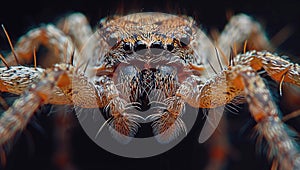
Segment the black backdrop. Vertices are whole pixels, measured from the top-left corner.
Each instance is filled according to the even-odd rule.
[[[0,13],[0,23],[4,24],[14,42],[23,34],[42,23],[46,23],[54,21],[63,15],[75,11],[79,11],[85,13],[92,25],[96,25],[100,18],[113,14],[123,9],[124,13],[142,11],[156,11],[176,13],[181,13],[193,16],[201,26],[208,30],[212,28],[216,28],[222,30],[227,21],[225,15],[228,10],[232,10],[235,13],[243,12],[254,17],[262,23],[266,29],[267,35],[271,38],[285,26],[290,25],[294,30],[293,34],[282,44],[278,48],[278,53],[292,55],[295,61],[300,61],[297,57],[300,53],[298,49],[300,38],[300,9],[300,5],[295,1],[289,0],[272,2],[271,0],[263,1],[254,0],[250,1],[198,1],[194,0],[178,1],[161,1],[157,0],[141,1],[94,1],[83,0],[65,1],[60,0],[42,1],[27,0],[25,1],[13,1],[1,2]],[[200,130],[201,125],[196,125],[188,136],[187,139],[168,152],[161,155],[149,158],[137,159],[132,159],[120,157],[109,153],[101,149],[88,138],[79,126],[75,126],[74,130],[70,132],[72,134],[71,143],[71,150],[70,154],[74,165],[77,169],[143,169],[203,169],[207,160],[205,145],[201,145],[197,143],[197,135]],[[43,132],[33,126],[29,126],[26,133],[19,135],[18,139],[13,146],[8,156],[7,169],[58,169],[53,162],[53,150],[55,150],[54,138],[52,134],[54,126],[53,114],[39,114],[37,118]],[[229,114],[231,134],[239,134],[232,137],[232,143],[240,153],[239,157],[229,161],[228,169],[269,169],[269,165],[264,157],[255,151],[254,146],[254,141],[250,140],[248,133],[241,133],[241,129],[245,128],[245,124],[251,124],[251,119],[247,112],[240,112],[246,114],[235,115]],[[0,50],[8,50],[8,45],[3,33],[0,33],[1,37],[0,42]],[[47,106],[40,111],[47,113],[51,112],[51,108]]]

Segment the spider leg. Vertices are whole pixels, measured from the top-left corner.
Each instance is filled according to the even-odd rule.
[[[0,68],[0,91],[12,93],[19,95],[23,93],[27,89],[42,78],[45,70],[37,67],[40,66],[46,68],[50,67],[54,64],[63,62],[78,66],[80,59],[77,47],[81,48],[83,44],[92,33],[90,28],[84,15],[77,13],[75,13],[65,18],[65,22],[60,21],[57,27],[50,24],[33,29],[19,39],[12,51],[13,53],[9,54],[6,59],[7,63],[5,68]],[[74,95],[69,94],[71,91],[76,92],[76,90],[72,90],[71,86],[60,88],[55,86],[51,89],[47,89],[53,93],[49,93],[48,100],[40,104],[70,105],[74,104],[73,99],[81,106],[86,107],[97,107],[97,104],[94,103],[90,106],[92,102],[85,102],[94,100],[88,100],[84,101],[87,97],[77,97],[84,92],[88,92],[95,94],[91,85],[82,79],[85,76],[77,77],[72,75],[68,75],[73,81],[80,80],[79,83],[72,83],[82,91],[81,91]],[[8,132],[11,136],[6,136],[9,138],[13,137],[16,132],[23,129],[27,125],[29,118],[22,121],[20,126],[15,126],[16,129]],[[33,65],[33,61],[35,59],[35,49],[41,50],[37,52],[39,57],[36,65],[36,59],[33,68],[22,66],[13,66],[18,64],[27,65]],[[14,113],[10,111],[6,111],[5,116],[6,114],[8,118],[15,114],[19,117],[27,116],[22,113]],[[36,109],[32,107],[27,114],[33,115]],[[1,122],[5,122],[6,118],[1,113]],[[64,26],[64,31],[59,30],[60,26]],[[16,103],[27,95],[24,93],[20,99]],[[46,54],[44,49],[39,47],[44,47],[48,50]],[[84,95],[86,96],[95,97],[94,95]],[[8,140],[3,137],[3,141]],[[14,56],[14,55],[16,55],[17,61]],[[27,106],[25,106],[27,111],[28,110]],[[7,34],[7,36],[8,40],[10,40]],[[67,67],[70,69],[71,65]],[[5,129],[5,123],[3,127]],[[61,157],[57,157],[59,160]]]
[[[16,63],[15,59],[12,53],[7,56],[6,60],[8,67],[6,68],[0,68],[0,90],[4,92],[8,92],[16,94],[22,94],[28,86],[39,80],[44,70],[35,66],[35,68],[20,66],[12,66],[18,64],[32,64],[33,60],[34,47],[45,46],[50,52],[38,59],[38,65],[39,65],[45,68],[50,67],[57,63],[67,62],[80,68],[80,63],[76,63],[81,59],[76,46],[77,44],[80,49],[83,45],[83,41],[86,41],[91,34],[91,30],[84,15],[78,13],[74,13],[61,20],[58,24],[59,27],[64,27],[63,31],[59,30],[56,26],[50,24],[33,29],[19,39],[14,48],[14,50],[18,58],[19,63]],[[72,104],[72,98],[65,95],[57,86],[48,101],[51,104]],[[77,81],[80,83],[77,83],[79,88],[88,84],[84,81]],[[75,45],[71,40],[72,37],[74,39]],[[78,101],[82,106],[87,104],[82,104]],[[83,82],[87,84],[79,84]],[[75,75],[74,80],[77,79]],[[83,90],[86,92],[90,90]],[[81,95],[81,92],[77,93]],[[88,85],[90,89],[90,85]]]
[[[284,124],[278,116],[278,112],[276,106],[272,100],[272,98],[263,81],[254,71],[249,69],[249,71],[245,71],[241,73],[247,97],[247,101],[252,115],[256,121],[257,125],[256,129],[260,135],[261,135],[265,138],[269,145],[269,151],[268,155],[270,159],[274,159],[273,163],[279,162],[280,169],[298,169],[300,166],[300,160],[298,147],[294,139],[287,133],[289,130]]]
[[[33,63],[34,53],[35,47],[37,50],[42,46],[46,47],[49,50],[46,55],[41,58],[37,58],[37,64],[45,68],[52,67],[55,63],[59,63],[65,61],[69,61],[71,57],[78,58],[78,50],[75,46],[71,40],[71,38],[66,35],[60,30],[55,26],[51,24],[43,26],[30,30],[28,33],[21,37],[15,45],[14,48],[15,53],[18,60],[18,64],[16,61],[12,52],[6,58],[8,65],[25,65],[25,64],[29,65]]]
[[[272,46],[261,25],[252,18],[244,14],[238,14],[231,17],[229,22],[221,33],[220,35],[215,36],[215,41],[216,39],[215,45],[219,52],[219,56],[215,57],[211,57],[214,53],[211,46],[207,46],[204,51],[210,51],[206,58],[209,62],[212,68],[218,72],[222,71],[222,67],[232,64],[227,61],[231,61],[228,56],[230,56],[233,51],[233,55],[236,53],[253,49],[258,50],[265,50],[274,51],[274,47]],[[224,150],[228,147],[224,145]],[[210,68],[207,68],[207,69],[211,73]],[[203,37],[200,41],[197,42],[202,42]],[[213,149],[215,147],[211,145]],[[210,158],[213,159],[215,158]]]
[[[34,48],[38,48],[42,46],[46,47],[49,51],[46,56],[43,56],[42,59],[38,60],[38,65],[39,65],[45,68],[50,67],[56,63],[65,62],[69,62],[72,56],[76,66],[80,60],[80,55],[78,55],[78,51],[82,49],[85,44],[92,35],[92,29],[88,23],[87,19],[83,14],[79,13],[73,13],[60,20],[56,25],[48,24],[31,30],[26,34],[20,38],[14,47],[16,56],[17,56],[19,63],[16,63],[13,53],[9,54],[6,58],[8,65],[27,64],[32,64],[33,60],[33,56]]]
[[[93,34],[92,29],[89,24],[87,19],[84,14],[77,12],[75,13],[73,13],[65,17],[58,21],[57,26],[60,29],[67,35],[70,36],[73,41],[79,50],[83,49],[82,48]]]
[[[27,88],[29,86],[35,82],[38,81],[44,71],[44,69],[38,67],[41,66],[45,68],[53,66],[56,63],[66,62],[70,60],[70,58],[79,58],[79,56],[77,48],[70,38],[56,27],[53,25],[49,24],[34,29],[30,31],[19,39],[12,51],[15,52],[17,58],[19,63],[16,63],[13,53],[9,54],[3,62],[6,63],[6,68],[4,67],[0,68],[0,90],[3,92],[8,92],[13,93],[19,95],[23,93]],[[49,103],[54,104],[69,104],[73,102],[69,99],[63,94],[59,88],[56,88],[52,96],[49,100]],[[45,56],[41,55],[38,59],[37,64],[33,68],[22,66],[13,66],[16,65],[22,65],[26,64],[31,65],[33,64],[34,53],[34,49],[42,46],[47,47],[49,52]],[[70,63],[75,65],[77,63]]]
[[[269,145],[269,158],[279,162],[279,166],[283,169],[292,169],[292,167],[300,167],[300,162],[298,152],[297,145],[293,138],[286,132],[289,130],[280,119],[278,116],[278,112],[276,106],[273,101],[270,94],[263,81],[256,73],[254,69],[249,66],[241,65],[236,65],[225,70],[210,80],[203,84],[201,88],[194,88],[192,79],[187,79],[187,81],[183,82],[177,93],[181,98],[194,107],[205,108],[214,108],[225,104],[231,101],[236,96],[244,92],[247,98],[247,100],[252,117],[257,121],[257,132],[266,139]],[[211,91],[217,89],[221,89],[221,91],[217,92],[218,96],[211,95]],[[222,88],[225,84],[226,88]]]
[[[231,17],[229,23],[225,27],[221,34],[215,37],[215,41],[213,44],[211,41],[200,28],[193,39],[195,40],[190,43],[194,51],[199,58],[196,60],[207,59],[212,66],[205,68],[211,73],[213,72],[212,67],[217,73],[223,70],[218,68],[224,66],[229,65],[228,61],[232,49],[234,52],[239,53],[243,51],[254,50],[263,50],[274,51],[274,48],[271,44],[263,29],[259,23],[249,16],[244,14],[238,14]],[[245,47],[243,46],[247,40],[247,43]],[[206,63],[206,61],[199,61],[203,63]],[[219,54],[216,56],[216,50]],[[200,53],[196,53],[199,51]],[[217,48],[218,50],[214,49]]]
[[[237,53],[241,52],[243,49],[243,45],[247,40],[247,48],[246,50],[252,49],[259,50],[263,50],[274,51],[274,49],[265,34],[263,29],[259,23],[249,16],[244,14],[238,14],[236,15],[231,17],[228,24],[227,24],[222,32],[219,36],[216,43],[218,48],[226,55],[224,56],[229,56],[231,51],[230,52],[231,48],[235,48],[236,51],[237,49]]]
[[[5,68],[5,67],[0,68],[0,91],[3,92],[7,92],[15,94],[20,95],[25,91],[33,84],[41,79],[45,70],[41,68],[34,68],[22,66],[10,66],[9,68]],[[54,93],[50,94],[49,98],[45,104],[70,104],[72,103],[71,99],[66,96],[58,87],[54,87],[52,92]]]
[[[19,99],[15,100],[13,105],[0,115],[0,146],[5,146],[12,140],[16,133],[23,130],[31,119],[30,119],[41,105],[46,104],[71,105],[76,105],[80,107],[91,108],[98,108],[99,104],[97,103],[99,99],[94,87],[83,74],[78,73],[76,68],[71,65],[65,64],[58,64],[48,69],[31,68],[22,66],[11,66],[8,68],[3,68],[1,78],[1,91],[4,91],[17,94],[21,94]],[[10,73],[14,73],[15,76],[10,77]]]
[[[45,72],[41,77],[39,82],[30,85],[30,87],[22,94],[20,98],[16,100],[12,106],[1,115],[0,122],[0,145],[4,144],[13,137],[16,132],[22,130],[27,124],[31,117],[39,106],[45,103],[48,103],[49,98],[52,94],[57,85],[65,80],[61,80],[65,75],[65,71],[55,68],[53,70]]]
[[[281,57],[276,55],[269,52],[264,52],[250,51],[244,54],[237,55],[234,60],[237,65],[241,64],[242,65],[248,65],[250,66],[256,71],[263,69],[265,70],[272,79],[278,82],[282,82],[281,81],[293,84],[297,86],[300,86],[300,68],[299,64],[291,63],[290,61],[286,60]]]

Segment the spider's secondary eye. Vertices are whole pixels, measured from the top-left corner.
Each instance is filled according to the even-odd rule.
[[[163,45],[161,41],[156,41],[158,42],[153,42],[150,47],[151,53],[155,55],[156,55],[160,54],[163,50],[164,49]]]
[[[167,44],[167,49],[168,51],[172,51],[174,49],[174,45],[172,44]]]
[[[180,39],[180,44],[182,47],[186,47],[190,42],[190,36],[186,35],[183,35]]]
[[[125,42],[123,45],[123,49],[128,52],[132,50],[132,46],[130,42]]]
[[[186,32],[187,33],[190,35],[192,35],[192,30],[189,26],[185,26],[184,29]]]
[[[108,37],[107,40],[108,45],[112,47],[116,45],[118,41],[118,38],[112,35]]]
[[[141,55],[145,53],[147,48],[146,43],[145,45],[142,41],[138,40],[134,45],[134,51]]]

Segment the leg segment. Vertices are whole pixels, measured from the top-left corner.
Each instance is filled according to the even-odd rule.
[[[260,50],[264,50],[273,51],[273,48],[270,43],[259,23],[255,21],[250,17],[244,14],[239,14],[230,18],[230,20],[221,34],[218,38],[217,43],[218,46],[226,56],[230,56],[230,49],[235,46],[238,51],[241,51],[243,47],[244,42],[247,40],[247,46],[251,49]]]
[[[20,38],[14,48],[19,61],[17,64],[12,53],[7,56],[7,61],[9,65],[24,64],[32,64],[33,58],[34,48],[38,49],[41,45],[49,49],[49,52],[44,56],[40,60],[38,59],[37,63],[44,68],[49,67],[56,63],[65,62],[70,62],[71,55],[73,55],[76,64],[80,59],[78,53],[82,48],[85,44],[92,34],[92,30],[88,23],[87,19],[83,14],[79,13],[74,13],[62,19],[58,22],[57,27],[50,24],[36,28],[30,31],[25,35]]]
[[[51,94],[54,90],[59,79],[60,79],[64,72],[60,70],[55,71],[44,74],[41,78],[41,81],[36,84],[31,85],[29,89],[24,93],[22,94],[20,98],[15,101],[12,107],[11,107],[1,115],[0,124],[0,145],[2,145],[13,137],[17,131],[22,130],[27,124],[31,117],[39,106],[47,102]]]
[[[245,86],[245,92],[247,97],[247,101],[249,104],[249,108],[252,115],[256,121],[257,125],[256,129],[260,135],[262,135],[267,141],[269,145],[269,158],[273,160],[275,164],[278,161],[280,169],[296,169],[300,167],[300,160],[299,151],[296,143],[287,132],[289,130],[283,123],[278,116],[278,112],[272,99],[270,93],[267,89],[262,79],[253,71],[249,70],[241,73],[242,79]]]
[[[8,70],[12,69],[17,70],[14,72],[20,72],[20,75],[26,71],[30,75],[35,75],[35,81],[34,81],[26,76],[20,76],[22,78],[17,80],[12,79],[6,80],[4,76],[2,78],[1,83],[1,91],[10,92],[20,94],[24,91],[26,92],[15,103],[10,109],[3,113],[2,117],[0,119],[0,125],[4,124],[2,128],[3,133],[0,133],[0,137],[2,140],[1,145],[15,134],[19,130],[20,130],[28,123],[29,119],[40,105],[49,103],[50,104],[72,104],[82,108],[103,108],[109,111],[109,113],[112,117],[109,122],[112,132],[116,132],[114,136],[118,138],[122,143],[123,138],[131,137],[137,132],[138,126],[137,120],[139,117],[126,111],[131,105],[129,104],[123,99],[119,97],[119,93],[112,80],[107,77],[103,76],[96,85],[91,84],[85,76],[76,72],[75,68],[73,66],[64,64],[56,65],[54,67],[45,71],[40,69],[41,72],[35,73],[37,72],[34,68],[30,68],[18,66],[12,66],[9,68],[3,68]],[[12,125],[7,123],[16,115],[21,118],[25,116],[27,118],[19,122],[22,125],[14,126],[13,130],[6,132],[8,127]],[[20,88],[13,88],[14,84],[25,84],[25,86],[20,86]],[[12,120],[14,124],[18,123],[16,118]],[[25,91],[27,86],[32,86],[29,90]],[[5,72],[2,74],[9,74]],[[43,100],[39,101],[41,97]]]
[[[45,71],[44,69],[38,68],[34,68],[22,66],[11,66],[8,68],[0,68],[0,91],[3,92],[7,92],[15,94],[20,95],[25,91],[33,84],[38,81],[42,78]],[[70,104],[73,102],[57,87],[52,88],[53,92],[54,93],[48,94],[50,95],[47,101],[49,104]],[[48,103],[43,103],[46,104]]]
[[[28,80],[27,85],[30,88],[24,88],[25,92],[21,96],[21,97],[14,102],[13,106],[3,113],[0,118],[0,145],[2,145],[12,138],[16,132],[22,130],[27,124],[31,117],[39,106],[43,104],[74,104],[80,107],[91,108],[95,108],[99,107],[99,99],[96,93],[94,86],[88,82],[88,81],[84,76],[79,74],[80,73],[75,74],[75,69],[71,65],[61,64],[59,65],[55,65],[53,68],[45,70],[35,82],[29,82],[33,80]],[[83,93],[88,93],[85,95],[81,94]],[[3,87],[9,87],[8,85]]]
[[[257,130],[267,141],[270,148],[269,157],[279,162],[279,166],[283,169],[292,169],[292,167],[300,167],[300,159],[298,153],[297,146],[295,142],[287,132],[289,130],[278,117],[278,112],[272,99],[270,94],[263,81],[255,72],[251,67],[247,66],[238,65],[229,68],[211,80],[203,84],[201,88],[194,89],[192,84],[196,81],[185,81],[177,92],[177,96],[179,96],[188,103],[194,107],[207,108],[212,108],[224,105],[232,100],[236,96],[243,92],[246,94],[249,105],[249,108],[253,117],[257,123]],[[220,96],[213,96],[210,91],[219,88],[223,89],[223,91],[219,91]],[[226,83],[224,88],[224,82]]]
[[[44,71],[44,69],[38,68],[33,68],[21,66],[12,66],[8,67],[4,67],[0,68],[0,91],[3,92],[7,92],[19,95],[23,93],[32,83],[36,81],[40,78]]]
[[[75,43],[78,49],[81,50],[82,48],[88,40],[92,35],[92,30],[89,24],[87,19],[83,14],[79,13],[73,13],[62,19],[58,22],[57,27],[63,31],[66,35],[70,36]]]
[[[54,26],[50,24],[48,25],[37,28],[30,31],[25,35],[20,38],[14,48],[19,62],[17,64],[14,57],[12,53],[8,55],[6,60],[7,60],[8,65],[27,64],[33,63],[33,58],[34,48],[36,47],[37,49],[42,45],[51,50],[47,53],[41,60],[37,59],[37,64],[45,68],[52,66],[56,63],[59,63],[63,61],[69,61],[71,56],[74,54],[74,58],[77,58],[78,52],[77,48],[75,46],[72,42],[70,38],[68,37],[61,31]]]
[[[243,50],[243,45],[247,40],[247,45],[245,50],[253,49],[260,50],[273,50],[273,48],[269,42],[268,38],[265,35],[260,25],[250,17],[244,14],[238,14],[238,15],[231,17],[229,22],[226,26],[222,33],[215,38],[216,42],[215,43],[216,47],[219,49],[221,54],[219,58],[222,65],[229,65],[228,60],[231,52],[231,48],[238,53]],[[204,51],[210,51],[206,58],[207,58],[214,69],[218,72],[224,71],[219,66],[218,56],[211,56],[215,53],[213,47],[215,46],[208,46]],[[210,71],[208,67],[208,72],[213,73],[213,71]],[[219,122],[216,118],[214,122]],[[212,96],[212,94],[207,94],[208,96]],[[213,92],[214,88],[211,92],[210,90],[209,93]],[[207,126],[202,127],[205,129]],[[219,97],[217,94],[217,100]],[[208,116],[207,119],[211,119]],[[217,126],[215,124],[215,129]],[[222,86],[217,86],[220,87],[222,88]],[[225,92],[228,93],[229,91]],[[214,148],[214,146],[211,147]],[[203,41],[198,41],[201,42]],[[210,43],[205,43],[208,44]],[[202,53],[203,49],[201,52]],[[220,91],[222,90],[217,90]],[[208,105],[210,104],[205,104]]]
[[[257,71],[263,69],[266,71],[271,78],[278,82],[282,82],[280,81],[286,82],[300,86],[300,66],[297,64],[292,63],[274,54],[267,52],[248,51],[247,53],[238,55],[234,58],[234,62],[238,65],[246,65],[250,66],[255,70]]]

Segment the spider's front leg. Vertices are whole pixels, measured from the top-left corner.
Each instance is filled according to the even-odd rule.
[[[4,62],[7,62],[6,67],[0,68],[0,91],[20,95],[21,98],[15,102],[14,110],[9,110],[0,114],[0,124],[6,131],[1,134],[1,145],[14,136],[17,131],[21,131],[27,124],[31,116],[35,113],[36,109],[35,107],[28,107],[34,101],[28,98],[33,95],[30,92],[24,93],[32,84],[37,82],[48,77],[43,76],[45,70],[38,67],[48,68],[57,63],[69,63],[73,65],[79,66],[82,61],[79,54],[79,51],[87,40],[92,34],[92,32],[85,16],[79,13],[74,13],[62,19],[57,26],[50,24],[40,26],[31,30],[19,39],[12,49],[12,53],[7,56]],[[74,104],[72,98],[67,90],[63,92],[58,86],[55,86],[51,89],[44,87],[51,92],[45,101],[41,102],[35,101],[34,103],[39,105],[46,104],[69,105]],[[83,81],[79,81],[75,84],[84,92],[93,93],[79,98],[82,101],[78,101],[79,104],[88,103],[91,99],[85,96],[95,97],[95,93],[88,83],[82,84]],[[82,80],[82,77],[78,77],[70,75],[72,81]],[[20,118],[20,122],[14,122],[19,120],[17,119],[10,121],[16,115]],[[4,30],[11,46],[12,46],[8,34],[4,28]],[[27,67],[19,65],[25,65],[34,66],[34,68]],[[65,70],[68,74],[73,66],[69,66],[70,70]],[[38,58],[34,57],[35,49],[37,49],[36,53]],[[64,134],[62,138],[66,138],[69,134]],[[76,100],[75,96],[82,93],[78,91],[77,95],[73,95],[75,100]],[[9,126],[15,124],[14,128],[9,128]],[[97,108],[97,103],[92,105]],[[56,140],[60,141],[59,136]],[[22,112],[18,112],[20,108]],[[61,164],[58,166],[66,166]],[[37,62],[33,64],[34,60]],[[63,144],[59,143],[59,145],[65,145]]]
[[[20,95],[24,92],[33,84],[37,82],[42,78],[44,78],[43,75],[45,71],[45,69],[39,68],[20,66],[11,66],[7,67],[4,67],[0,68],[0,91],[2,92],[6,92],[18,95]],[[62,91],[57,87],[53,88],[53,93],[49,94],[48,100],[44,104],[50,103],[51,104],[57,104],[61,105],[65,104],[67,105],[72,103],[71,99],[70,99],[64,95]]]
[[[34,113],[39,106],[46,103],[49,103],[49,100],[57,90],[56,88],[62,83],[65,83],[64,77],[65,79],[65,72],[58,68],[54,68],[53,71],[47,71],[41,74],[39,78],[41,80],[33,85],[30,79],[22,79],[26,81],[19,83],[22,84],[26,84],[31,87],[23,93],[20,98],[16,100],[12,106],[1,115],[0,122],[0,144],[1,146],[9,140],[15,135],[17,131],[23,130]],[[3,90],[11,90],[5,86],[1,86],[7,88]],[[27,75],[32,75],[31,73]],[[22,69],[26,69],[25,67]]]
[[[88,78],[82,74],[77,73],[75,68],[72,65],[60,64],[44,71],[36,81],[38,82],[33,84],[30,79],[24,79],[24,82],[31,87],[23,93],[20,98],[16,100],[12,106],[6,111],[2,115],[0,119],[0,145],[4,144],[13,137],[16,133],[24,128],[38,107],[44,104],[65,104],[74,105],[83,108],[103,108],[108,111],[111,117],[108,121],[111,131],[114,132],[114,137],[125,143],[137,132],[138,126],[137,120],[139,117],[126,111],[127,107],[131,106],[123,99],[119,97],[119,93],[112,80],[105,76],[101,77],[98,83],[93,84],[89,82]],[[63,101],[65,103],[56,103],[59,101]],[[25,67],[23,69],[31,69]],[[2,86],[6,88],[10,86]]]
[[[269,145],[269,158],[274,160],[275,165],[278,161],[280,168],[285,169],[300,168],[300,159],[296,143],[287,132],[288,130],[278,116],[278,112],[276,106],[272,100],[270,93],[261,78],[256,73],[254,69],[249,66],[236,65],[236,66],[230,67],[222,72],[212,79],[203,84],[200,88],[195,88],[195,81],[191,80],[185,81],[179,89],[176,96],[179,96],[189,104],[192,106],[202,108],[214,108],[223,105],[232,101],[235,96],[242,94],[243,91],[247,97],[247,100],[251,114],[258,124],[257,129],[258,133],[266,139]],[[224,89],[218,91],[219,96],[211,95],[211,91],[216,89]],[[223,87],[225,82],[226,88]]]

